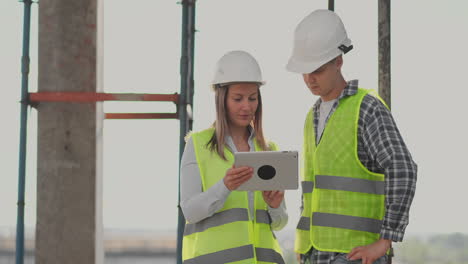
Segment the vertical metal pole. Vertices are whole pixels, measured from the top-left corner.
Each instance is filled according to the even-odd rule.
[[[179,99],[178,110],[180,122],[179,159],[179,167],[185,144],[184,136],[192,129],[192,119],[193,87],[194,83],[193,78],[193,65],[195,22],[195,0],[182,0],[182,44],[180,68],[181,80],[181,90]],[[177,263],[182,264],[182,247],[183,233],[185,225],[185,220],[180,207],[180,171],[179,169],[178,216],[177,249]]]
[[[334,11],[334,0],[328,0],[328,8],[330,11]]]
[[[18,194],[17,211],[16,245],[16,264],[23,264],[24,260],[24,218],[25,196],[25,178],[26,156],[27,125],[28,92],[28,78],[30,61],[29,54],[30,32],[31,0],[23,0],[24,6],[23,31],[23,46],[21,62],[22,81],[21,94],[20,131],[19,158]]]
[[[187,76],[187,81],[189,84],[188,88],[187,101],[190,110],[188,118],[189,120],[189,126],[188,131],[192,130],[193,124],[193,113],[194,81],[194,65],[195,55],[194,51],[195,45],[195,13],[196,9],[195,0],[193,2],[189,8],[189,19],[190,19],[188,27],[189,27],[189,35],[188,44],[190,51],[189,56],[188,54],[189,60],[189,72]]]
[[[383,100],[384,100],[390,109],[391,106],[391,33],[391,25],[390,21],[391,7],[391,0],[378,0],[378,35],[379,57],[378,55],[379,63],[379,93]]]

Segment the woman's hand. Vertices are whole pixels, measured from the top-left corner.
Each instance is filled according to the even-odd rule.
[[[227,188],[231,191],[235,190],[242,184],[248,180],[253,176],[253,169],[249,167],[241,167],[235,168],[234,166],[228,170],[224,178],[224,183]]]
[[[262,191],[263,198],[266,203],[272,208],[278,208],[284,198],[284,191]]]

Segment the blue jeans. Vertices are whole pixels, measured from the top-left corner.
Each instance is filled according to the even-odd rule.
[[[346,258],[346,254],[340,254],[330,263],[335,264],[360,264],[363,262],[360,260],[349,260]],[[373,262],[373,264],[385,264],[389,263],[387,261],[388,256],[386,255],[384,255]]]
[[[363,262],[360,260],[349,260],[346,258],[347,254],[345,253],[339,253],[331,262],[331,264],[360,264]],[[313,262],[314,256],[314,255],[318,253],[315,249],[313,249],[304,255],[301,255],[301,264],[314,264],[315,262],[314,260]],[[388,255],[384,255],[373,262],[373,264],[387,264],[388,262]]]

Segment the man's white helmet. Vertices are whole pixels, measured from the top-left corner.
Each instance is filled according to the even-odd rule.
[[[288,71],[304,74],[312,72],[341,54],[346,53],[352,49],[351,41],[348,37],[344,26],[338,15],[332,11],[326,10],[315,10],[301,21],[295,29],[294,38],[294,45],[292,54],[286,67]]]
[[[260,68],[257,62],[253,56],[246,52],[238,50],[239,51],[231,51],[222,56],[218,61],[215,68],[214,77],[212,81],[212,85],[220,84],[220,85],[239,82],[250,82],[259,83],[260,85],[264,84]]]

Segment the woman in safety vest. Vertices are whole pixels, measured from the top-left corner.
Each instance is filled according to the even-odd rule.
[[[238,187],[252,177],[254,169],[247,167],[234,167],[234,152],[277,150],[276,144],[265,141],[262,129],[262,101],[259,87],[264,84],[258,63],[249,53],[242,51],[232,51],[227,53],[218,61],[212,86],[215,92],[216,120],[211,128],[190,134],[183,154],[181,166],[181,207],[186,219],[183,242],[183,264],[229,263],[233,262],[241,264],[264,263],[284,263],[279,245],[272,230],[280,230],[286,225],[288,218],[285,207],[283,191],[235,191]]]

